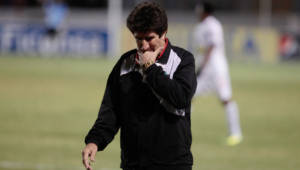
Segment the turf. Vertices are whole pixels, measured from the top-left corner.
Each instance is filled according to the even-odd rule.
[[[0,170],[23,169],[46,169],[65,170],[84,169],[81,163],[81,151],[84,146],[83,139],[95,120],[102,98],[107,78],[115,60],[101,59],[86,59],[50,58],[2,56],[0,60]],[[244,142],[236,147],[229,147],[224,144],[227,131],[223,109],[217,99],[213,96],[195,98],[193,103],[192,124],[193,140],[192,151],[194,155],[194,170],[272,170],[295,169],[300,168],[300,136],[299,132],[300,126],[300,63],[288,63],[271,65],[252,63],[231,63],[231,69],[234,98],[239,105],[242,127],[244,134]],[[94,165],[95,169],[104,170],[119,169],[120,160],[119,135],[103,152],[98,153]]]

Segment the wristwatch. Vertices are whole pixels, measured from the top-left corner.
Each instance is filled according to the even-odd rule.
[[[143,69],[144,71],[148,69],[151,65],[155,63],[155,61],[149,60],[151,61],[147,61],[144,65],[143,63]]]

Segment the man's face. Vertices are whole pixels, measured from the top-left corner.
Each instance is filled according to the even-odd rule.
[[[136,40],[138,52],[139,51],[143,53],[147,51],[154,51],[160,47],[164,47],[165,43],[165,37],[166,33],[160,36],[157,33],[153,32],[142,33],[140,32],[136,32],[135,31],[134,36]]]

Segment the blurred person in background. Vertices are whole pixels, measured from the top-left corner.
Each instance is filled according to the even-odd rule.
[[[68,9],[67,5],[65,4],[64,0],[40,0],[43,6],[45,18],[46,30],[47,35],[53,38],[59,33],[59,30],[64,21],[65,21]]]
[[[138,4],[129,15],[127,19],[127,26],[136,40],[137,48],[129,51],[122,55],[110,74],[108,79],[104,96],[96,121],[84,140],[86,145],[82,152],[83,163],[86,169],[92,169],[90,162],[95,160],[95,155],[97,151],[102,151],[113,139],[120,128],[121,152],[121,167],[125,170],[192,170],[193,158],[190,150],[192,141],[191,134],[191,123],[190,116],[191,100],[195,92],[196,86],[195,64],[193,55],[189,52],[179,47],[173,46],[166,36],[168,27],[168,20],[165,11],[157,3],[147,1]]]
[[[197,87],[196,91],[195,96],[200,96],[208,93],[209,92],[216,92],[225,109],[228,124],[229,128],[229,135],[226,141],[227,145],[233,146],[240,143],[242,140],[242,134],[240,126],[239,117],[239,112],[238,107],[236,102],[232,100],[232,91],[228,66],[227,61],[225,54],[223,34],[223,29],[221,24],[215,16],[213,16],[214,9],[211,3],[203,2],[198,4],[196,8],[196,12],[201,22],[195,26],[193,34],[192,48],[193,53],[196,58],[196,63]]]

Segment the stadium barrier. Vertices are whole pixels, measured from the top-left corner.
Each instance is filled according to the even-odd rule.
[[[32,54],[52,56],[66,56],[95,57],[106,56],[108,52],[108,34],[107,29],[93,26],[83,28],[71,26],[63,29],[54,37],[48,36],[44,25],[25,23],[2,23],[0,25],[0,53]],[[253,61],[268,63],[276,63],[280,61],[295,59],[300,59],[300,35],[283,32],[281,32],[274,28],[235,26],[224,25],[226,54],[230,60]],[[189,49],[190,43],[190,34],[194,24],[169,23],[169,25],[168,36],[171,37],[171,42],[176,45]],[[128,30],[124,24],[121,30],[121,45],[120,54],[135,47],[135,41],[132,35]]]
[[[27,23],[25,24],[17,23],[19,24],[4,23],[0,23],[0,51],[6,53],[16,53],[29,54],[36,53],[41,55],[45,54],[46,55],[76,55],[99,56],[107,53],[108,47],[108,37],[106,29],[89,27],[79,28],[81,27],[69,27],[65,29],[60,31],[57,35],[53,36],[48,36],[45,26],[36,24],[31,24]]]

